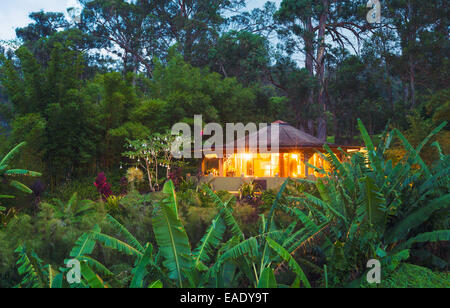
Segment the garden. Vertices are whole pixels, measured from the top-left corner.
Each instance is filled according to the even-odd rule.
[[[168,179],[161,190],[142,194],[135,185],[144,179],[143,171],[133,167],[127,171],[127,186],[121,195],[114,195],[104,173],[100,174],[94,183],[100,197],[96,200],[81,200],[76,193],[68,200],[41,201],[37,212],[29,215],[2,208],[0,239],[2,260],[2,273],[11,278],[2,281],[3,287],[34,287],[45,288],[80,287],[103,288],[112,287],[149,288],[238,288],[316,287],[321,288],[346,287],[374,287],[366,281],[367,260],[376,259],[381,263],[383,282],[378,287],[449,287],[449,278],[446,272],[450,234],[448,227],[449,195],[449,157],[443,154],[429,167],[420,156],[421,149],[446,123],[440,126],[415,149],[398,130],[386,131],[376,148],[361,121],[359,125],[368,153],[349,155],[345,162],[340,162],[330,149],[325,157],[333,167],[331,173],[320,169],[326,176],[318,180],[288,179],[278,191],[266,191],[257,197],[254,187],[243,187],[238,197],[227,192],[215,192],[206,184],[199,185],[192,179]],[[24,144],[11,151],[1,162],[2,177],[21,176],[35,177],[41,175],[29,170],[10,169],[9,162]],[[405,158],[395,164],[386,156],[396,138],[406,152]],[[72,259],[81,263],[81,280],[77,283],[69,284],[70,267],[65,266]],[[22,183],[12,180],[10,185],[26,193],[34,193]],[[440,150],[439,143],[433,143],[435,147]]]
[[[450,236],[450,110],[448,1],[396,0],[389,1],[321,0],[247,0],[147,1],[106,0],[76,1],[78,8],[45,0],[29,2],[0,3],[0,11],[9,18],[0,18],[0,288],[220,288],[449,288]],[[280,149],[269,155],[259,149],[222,156],[205,151],[210,137],[229,145],[228,136],[213,136],[211,126],[267,124],[265,132],[279,124]],[[178,157],[171,146],[182,140],[204,146],[199,158]],[[189,136],[171,133],[176,123],[194,132]],[[234,142],[254,135],[244,129],[244,133],[231,136]]]

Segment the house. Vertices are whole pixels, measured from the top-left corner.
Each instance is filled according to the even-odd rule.
[[[324,142],[282,121],[277,121],[254,133],[240,139],[231,144],[227,144],[221,149],[217,149],[218,153],[223,151],[223,158],[219,158],[216,154],[205,154],[202,163],[203,181],[212,184],[215,190],[224,190],[232,192],[237,192],[242,184],[256,181],[262,189],[276,189],[288,178],[307,178],[312,179],[323,176],[307,165],[328,169],[329,165],[319,153],[324,153]],[[361,151],[361,146],[341,146],[328,144],[339,159],[343,159],[345,155],[342,151],[349,152]],[[272,129],[274,124],[278,124],[278,139],[271,140]],[[245,151],[239,151],[237,145],[245,141]],[[259,141],[256,146],[248,145],[252,137]],[[267,143],[262,147],[260,142],[263,137],[267,138]],[[274,141],[278,141],[278,151],[272,151],[274,147]],[[234,149],[234,153],[226,154],[226,148]]]

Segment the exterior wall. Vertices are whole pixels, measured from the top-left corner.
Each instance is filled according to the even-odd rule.
[[[255,168],[255,162],[259,159],[256,157],[252,157],[246,160],[252,161],[251,168],[253,171],[249,174],[245,174],[249,168],[244,164],[236,161],[237,154],[233,159],[233,164],[238,172],[228,173],[228,167],[224,165],[225,159],[216,159],[217,170],[212,174],[205,176],[201,179],[201,183],[211,183],[215,191],[223,191],[238,192],[239,188],[245,183],[249,183],[253,180],[258,180],[265,181],[267,189],[278,189],[285,181],[289,176],[293,178],[306,178],[314,180],[319,177],[323,177],[323,174],[317,172],[306,164],[306,162],[313,166],[329,171],[330,165],[315,152],[316,149],[305,149],[292,152],[272,154],[276,157],[276,172],[271,176],[255,176],[254,170]],[[337,149],[333,151],[341,161],[344,157]],[[206,157],[202,163],[202,168],[203,174],[206,174]],[[355,147],[354,151],[361,151],[361,148],[357,149]],[[241,168],[239,168],[238,164],[241,164]]]
[[[245,183],[249,183],[253,180],[262,180],[266,181],[267,185],[267,189],[274,189],[276,190],[280,188],[283,183],[288,179],[284,177],[216,177],[209,175],[211,176],[206,176],[201,179],[201,183],[208,183],[212,184],[214,191],[221,191],[238,192],[241,186]],[[310,179],[314,179],[314,177],[310,177]]]

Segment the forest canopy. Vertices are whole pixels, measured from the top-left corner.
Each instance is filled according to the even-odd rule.
[[[449,286],[449,155],[450,148],[449,9],[448,1],[398,0],[383,1],[351,0],[280,0],[259,5],[250,0],[207,0],[185,1],[161,0],[80,0],[79,16],[49,11],[29,12],[30,24],[16,29],[16,39],[0,42],[0,287],[64,287],[66,271],[62,266],[69,257],[82,262],[83,279],[79,287],[300,287],[367,287],[364,277],[368,258],[382,260],[384,287]],[[194,115],[201,115],[204,123],[271,123],[281,120],[318,139],[325,146],[314,155],[331,167],[326,170],[303,163],[322,178],[287,179],[279,189],[264,191],[253,182],[243,183],[238,192],[215,191],[210,183],[201,183],[201,177],[218,175],[214,168],[203,172],[201,160],[175,160],[170,152],[171,127],[179,121],[193,126]],[[380,5],[380,16],[368,15],[374,4]],[[365,151],[345,152],[353,146]]]

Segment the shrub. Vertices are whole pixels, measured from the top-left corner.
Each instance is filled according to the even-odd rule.
[[[97,177],[94,184],[98,191],[102,197],[103,200],[105,201],[112,195],[111,186],[107,181],[107,180],[106,176],[104,172],[101,172]]]

